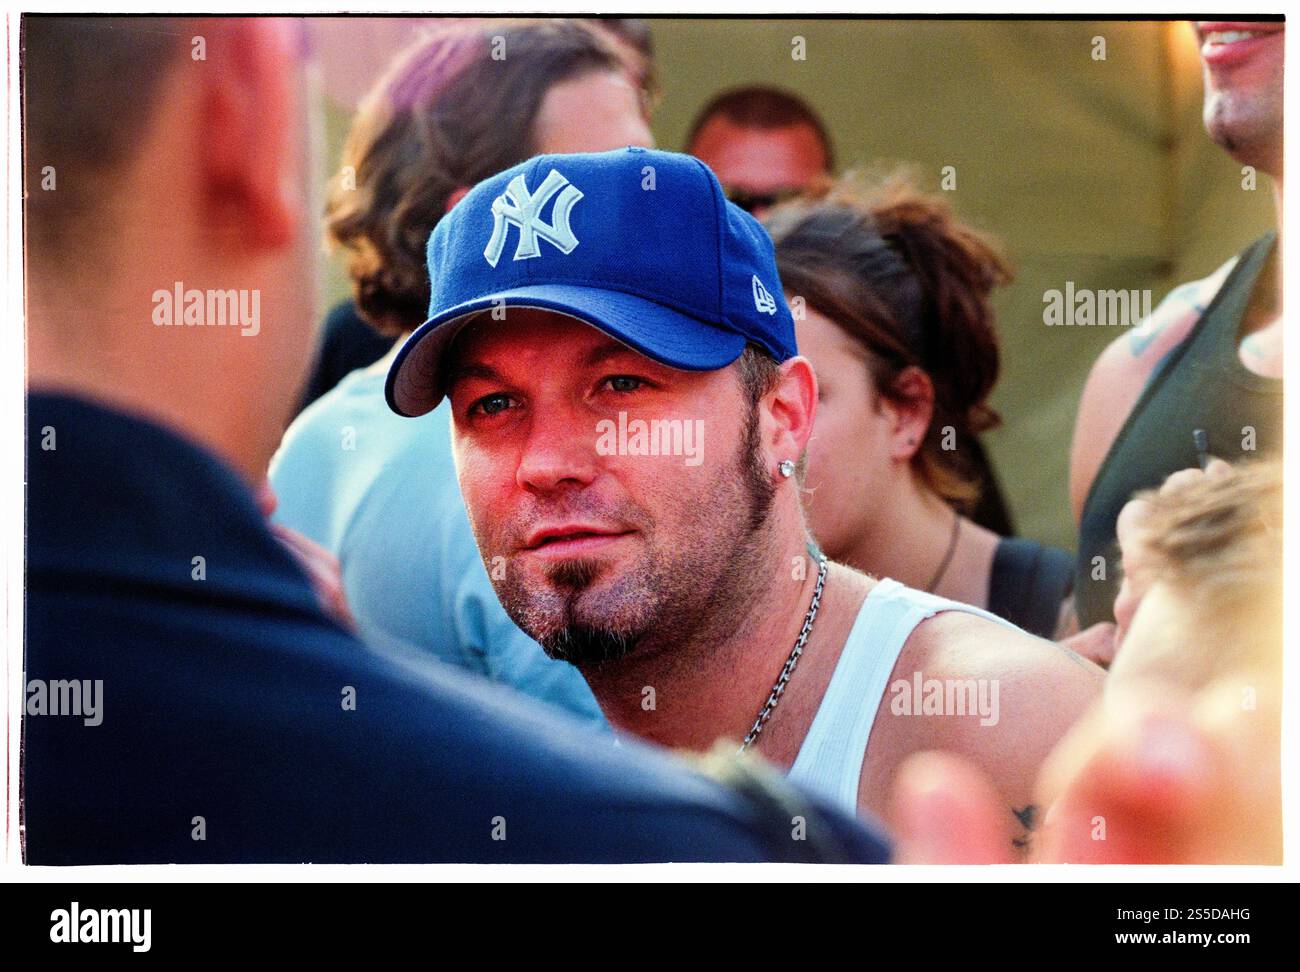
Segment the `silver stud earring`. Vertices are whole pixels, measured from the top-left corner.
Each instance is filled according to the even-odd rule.
[[[795,470],[795,462],[789,459],[786,459],[781,461],[778,468],[780,473],[784,478],[788,478],[792,476]]]

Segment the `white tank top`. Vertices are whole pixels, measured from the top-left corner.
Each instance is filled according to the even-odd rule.
[[[857,813],[862,768],[874,720],[903,646],[916,625],[942,611],[955,610],[974,614],[1018,631],[1017,627],[985,610],[912,589],[892,579],[882,579],[869,592],[853,625],[812,724],[787,777],[831,800],[852,815]]]

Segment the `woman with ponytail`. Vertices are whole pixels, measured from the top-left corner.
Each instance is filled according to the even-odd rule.
[[[1062,605],[1069,594],[1075,565],[1066,552],[1021,539],[1006,539],[969,519],[982,485],[970,461],[979,434],[997,425],[1000,418],[987,401],[999,373],[999,348],[989,296],[994,287],[1011,281],[1010,266],[987,239],[955,219],[944,201],[917,192],[906,178],[895,175],[873,184],[850,174],[815,198],[804,198],[776,208],[765,221],[775,243],[779,273],[795,316],[799,347],[816,368],[820,397],[815,429],[808,450],[805,503],[814,536],[829,556],[878,576],[888,576],[914,588],[991,610],[1035,634],[1056,637]]]

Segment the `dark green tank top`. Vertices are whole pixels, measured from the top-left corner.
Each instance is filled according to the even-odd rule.
[[[1075,593],[1080,627],[1113,619],[1113,603],[1121,578],[1115,527],[1121,509],[1137,491],[1159,486],[1168,475],[1178,470],[1199,465],[1194,431],[1205,430],[1208,455],[1234,462],[1280,454],[1282,446],[1282,381],[1257,375],[1245,367],[1239,359],[1240,326],[1256,281],[1277,237],[1271,231],[1247,248],[1189,335],[1157,366],[1101,466],[1088,495],[1081,518]]]

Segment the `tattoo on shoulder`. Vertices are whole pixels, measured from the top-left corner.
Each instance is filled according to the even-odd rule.
[[[1205,306],[1199,295],[1204,281],[1194,281],[1179,286],[1169,293],[1149,318],[1129,333],[1130,351],[1133,357],[1140,357],[1163,331],[1170,321],[1181,317],[1190,312],[1198,317],[1204,313]]]

